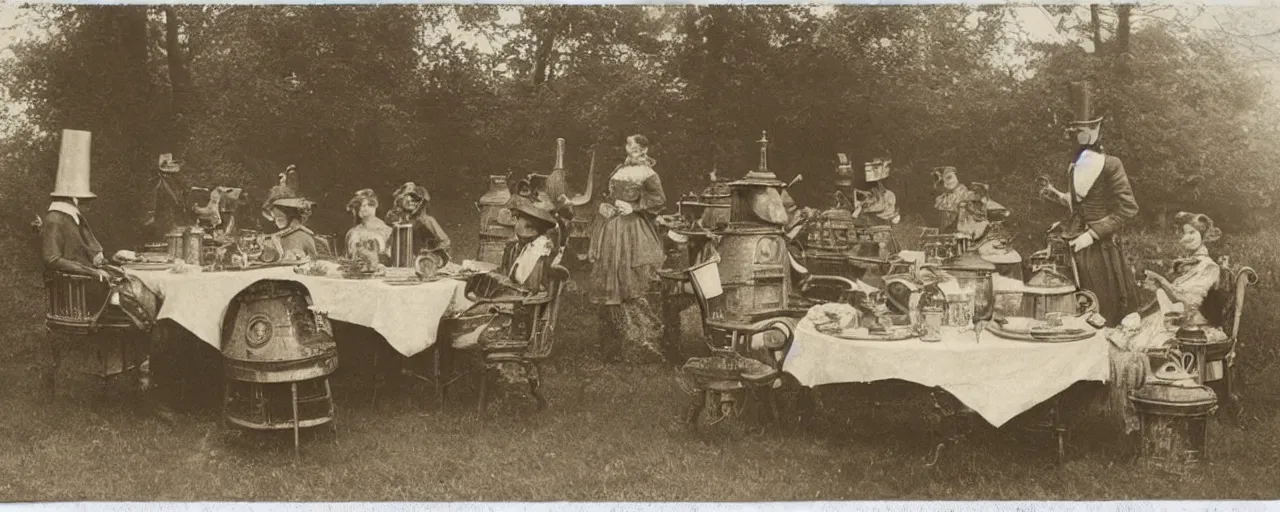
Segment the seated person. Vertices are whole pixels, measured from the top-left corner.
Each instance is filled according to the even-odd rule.
[[[488,273],[472,277],[467,284],[467,295],[479,302],[460,316],[454,324],[451,342],[454,348],[465,349],[484,344],[488,336],[500,335],[508,330],[519,305],[526,301],[548,296],[550,292],[547,273],[560,257],[558,246],[548,234],[572,214],[566,209],[561,209],[558,216],[553,206],[544,202],[536,202],[524,196],[514,196],[509,206],[515,218],[516,239],[508,243],[505,249],[501,267]]]
[[[395,207],[387,213],[387,223],[393,226],[399,224],[412,224],[412,241],[411,254],[434,253],[440,258],[442,264],[448,263],[450,259],[447,252],[451,245],[451,241],[439,223],[429,212],[430,197],[426,189],[412,182],[407,182],[396,190],[393,195]],[[392,237],[396,236],[393,232]]]
[[[313,259],[318,255],[315,233],[304,225],[305,219],[309,216],[314,204],[306,199],[289,195],[269,199],[263,212],[264,216],[272,220],[279,231],[271,235],[280,241],[281,256],[284,261],[297,259],[301,256]]]
[[[346,250],[349,258],[359,258],[367,256],[369,261],[376,262],[380,260],[385,263],[390,261],[390,248],[389,239],[392,234],[392,228],[377,215],[377,209],[379,205],[378,198],[372,189],[362,189],[356,193],[347,205],[347,209],[353,216],[357,222],[346,234]]]
[[[1148,353],[1172,346],[1177,330],[1182,327],[1200,328],[1211,342],[1228,338],[1219,326],[1209,326],[1200,308],[1209,292],[1217,284],[1222,269],[1208,255],[1206,244],[1219,239],[1221,232],[1207,215],[1181,212],[1174,217],[1180,233],[1180,244],[1187,256],[1174,261],[1175,275],[1172,280],[1150,271],[1145,272],[1143,287],[1155,292],[1164,306],[1152,308],[1144,314],[1132,313],[1125,317],[1117,328],[1107,334],[1112,346],[1111,354],[1113,379],[1112,394],[1112,406],[1125,411],[1126,430],[1131,432],[1138,428],[1137,420],[1131,413],[1126,396],[1128,391],[1140,387],[1151,370]],[[1167,306],[1181,304],[1181,313]]]
[[[1143,287],[1154,292],[1163,299],[1157,303],[1182,303],[1180,318],[1178,322],[1167,322],[1165,316],[1172,312],[1153,307],[1143,315],[1132,313],[1124,319],[1121,325],[1129,328],[1119,330],[1115,339],[1124,341],[1123,345],[1129,349],[1143,351],[1168,347],[1179,327],[1197,327],[1202,329],[1210,341],[1220,341],[1228,338],[1219,326],[1210,326],[1200,308],[1209,292],[1217,283],[1221,274],[1221,267],[1209,256],[1206,244],[1217,240],[1221,233],[1207,215],[1181,212],[1174,217],[1180,231],[1180,246],[1186,252],[1186,256],[1173,262],[1174,275],[1172,280],[1151,271],[1145,271]]]

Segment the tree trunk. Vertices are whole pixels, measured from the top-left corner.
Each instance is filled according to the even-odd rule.
[[[1132,10],[1132,5],[1127,4],[1117,5],[1117,11],[1118,19],[1116,37],[1116,45],[1114,53],[1116,73],[1121,77],[1126,77],[1129,73],[1129,61],[1131,57],[1129,52],[1130,34],[1130,18]]]
[[[535,55],[533,75],[533,84],[535,87],[545,83],[548,77],[547,73],[550,63],[556,38],[555,30],[551,29],[546,29],[538,38]]]
[[[705,38],[705,46],[702,53],[703,61],[703,72],[700,86],[702,125],[705,131],[705,139],[713,142],[706,146],[709,162],[714,168],[723,163],[727,169],[727,162],[722,161],[724,151],[718,151],[724,138],[718,128],[722,120],[718,114],[722,110],[719,103],[722,99],[727,75],[724,63],[724,52],[727,37],[724,28],[729,10],[723,6],[708,6],[706,10],[707,22],[701,33]]]
[[[178,35],[180,22],[174,5],[163,7],[166,22],[165,43],[168,73],[170,82],[170,116],[169,124],[171,128],[167,136],[166,146],[176,155],[182,154],[189,136],[187,120],[190,89],[190,77]]]
[[[1090,5],[1090,26],[1095,55],[1101,55],[1103,42],[1102,41],[1100,25],[1100,7],[1097,3]]]

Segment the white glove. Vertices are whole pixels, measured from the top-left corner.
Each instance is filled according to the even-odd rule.
[[[633,213],[633,208],[630,203],[620,199],[615,201],[614,205],[618,210],[619,214],[623,215],[627,215]]]
[[[1070,244],[1074,252],[1078,252],[1092,245],[1095,241],[1091,232],[1085,232],[1070,242]]]

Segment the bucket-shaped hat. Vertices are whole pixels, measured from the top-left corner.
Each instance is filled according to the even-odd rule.
[[[91,133],[86,131],[63,129],[62,136],[59,163],[57,171],[54,190],[50,195],[56,197],[66,197],[88,199],[98,197],[90,190],[90,159]]]

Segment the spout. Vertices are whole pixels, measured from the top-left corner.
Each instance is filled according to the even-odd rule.
[[[787,188],[789,188],[797,183],[802,181],[804,179],[803,178],[802,174],[798,174],[790,181],[792,182],[788,183]]]
[[[596,155],[595,151],[593,149],[590,166],[588,172],[588,178],[585,191],[581,194],[575,196],[569,199],[569,203],[574,206],[583,206],[590,202],[593,191],[594,169],[595,169]]]

